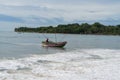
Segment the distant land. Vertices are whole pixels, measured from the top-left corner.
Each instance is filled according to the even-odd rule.
[[[98,22],[96,22],[93,24],[84,23],[80,24],[76,23],[70,24],[60,24],[56,26],[43,26],[34,28],[26,27],[21,27],[23,26],[14,29],[15,32],[30,32],[45,33],[61,33],[76,34],[90,34],[105,35],[120,35],[120,25],[112,26],[114,25],[104,25]]]

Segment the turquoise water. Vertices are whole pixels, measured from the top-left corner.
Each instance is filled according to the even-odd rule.
[[[44,37],[48,37],[50,40],[55,41],[55,34],[48,34],[32,33],[24,33],[8,32],[0,32],[0,58],[14,58],[23,57],[35,54],[41,55],[42,54],[50,54],[58,52],[63,52],[70,51],[78,49],[120,49],[120,36],[116,36],[108,35],[110,36],[102,35],[89,35],[67,34],[56,34],[57,40],[58,41],[66,41],[68,42],[66,46],[63,49],[59,48],[46,48],[41,46],[41,42],[45,40],[46,38]]]

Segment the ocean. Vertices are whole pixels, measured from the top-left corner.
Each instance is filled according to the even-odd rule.
[[[120,36],[106,35],[91,35],[71,34],[56,34],[57,39],[55,40],[55,34],[51,34],[31,33],[21,33],[0,31],[0,80],[120,80]],[[46,37],[50,39],[48,40],[54,41],[67,41],[67,45],[63,48],[58,48],[42,47],[41,44],[42,41],[46,40],[45,36]]]

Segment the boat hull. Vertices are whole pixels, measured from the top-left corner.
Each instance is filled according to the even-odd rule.
[[[62,42],[47,42],[43,41],[42,44],[42,46],[47,47],[64,47],[65,46],[67,42],[66,41]]]

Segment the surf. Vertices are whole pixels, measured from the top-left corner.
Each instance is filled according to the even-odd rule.
[[[120,57],[120,50],[112,49],[76,49],[76,50],[64,52],[58,52],[54,54],[40,55],[32,55],[29,57],[22,58],[16,59],[0,59],[0,79],[3,80],[3,79],[10,80],[17,80],[18,78],[21,80],[27,80],[25,79],[32,80],[38,80],[42,79],[47,80],[81,80],[79,79],[86,80],[91,80],[95,79],[100,80],[110,80],[120,79],[119,74],[120,76],[120,71],[119,73],[120,67],[120,63],[119,65]],[[112,74],[109,74],[110,73]],[[111,77],[112,76],[114,77]]]

